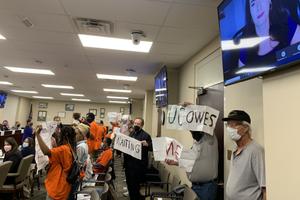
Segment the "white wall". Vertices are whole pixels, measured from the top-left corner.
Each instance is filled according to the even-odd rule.
[[[81,113],[82,116],[85,116],[89,111],[89,109],[97,109],[97,113],[96,120],[100,121],[100,112],[100,108],[105,108],[105,118],[101,120],[103,120],[106,126],[107,125],[108,125],[107,113],[110,112],[120,112],[120,107],[124,107],[125,109],[125,114],[129,114],[129,108],[128,104],[99,104],[95,103],[77,102],[52,101],[34,100],[32,100],[33,110],[33,123],[37,125],[37,114],[39,110],[43,110],[47,111],[47,121],[53,119],[53,117],[58,115],[58,112],[64,112],[66,113],[66,117],[61,119],[63,123],[68,123],[66,124],[72,123],[73,119],[73,113],[76,112]],[[75,106],[74,111],[65,111],[65,104],[74,104]],[[41,102],[47,102],[48,104],[48,108],[46,109],[38,108],[38,103]]]
[[[294,200],[299,199],[299,189],[300,177],[299,173],[300,165],[300,155],[299,157],[300,147],[299,143],[300,139],[299,129],[300,97],[299,93],[300,89],[300,64],[297,69],[286,72],[279,75],[275,74],[263,81],[263,94],[264,112],[265,148],[266,167],[267,183],[267,198],[273,200]]]
[[[10,127],[12,127],[17,120],[21,122],[21,126],[25,126],[26,125],[26,121],[28,117],[29,113],[30,105],[30,100],[26,98],[17,96],[10,94],[8,94],[7,97],[6,101],[5,106],[4,108],[0,108],[0,118],[1,124],[3,120],[8,120]]]
[[[147,132],[152,135],[153,130],[152,129],[152,117],[153,101],[154,91],[152,90],[147,90],[145,93],[144,106],[143,113],[143,117],[145,121],[145,124],[143,129]]]

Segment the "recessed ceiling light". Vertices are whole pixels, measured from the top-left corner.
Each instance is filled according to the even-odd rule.
[[[109,101],[109,103],[123,104],[127,104],[129,102],[125,101]]]
[[[67,93],[60,93],[60,95],[65,96],[72,96],[83,97],[84,95],[83,94],[79,94]]]
[[[27,93],[36,94],[39,92],[35,91],[31,91],[21,90],[11,90],[12,92],[19,93]]]
[[[137,77],[135,76],[127,76],[113,75],[101,74],[97,74],[97,78],[100,79],[105,79],[116,80],[131,81],[136,81],[137,79]]]
[[[5,85],[14,85],[12,83],[5,81],[0,81],[0,84]]]
[[[115,92],[126,93],[130,93],[133,91],[129,90],[116,89],[112,89],[104,88],[103,91],[108,92]]]
[[[112,99],[129,99],[129,97],[125,97],[111,96],[107,96],[107,98]]]
[[[13,72],[26,73],[36,74],[51,75],[55,75],[51,70],[41,69],[25,68],[17,67],[5,66],[3,67]]]
[[[55,99],[53,97],[41,96],[32,96],[33,98],[42,99]]]
[[[92,100],[88,99],[84,99],[72,98],[73,101],[81,101],[88,102]]]
[[[132,40],[130,39],[125,39],[108,37],[98,36],[92,35],[78,34],[80,40],[83,46],[86,47],[100,48],[116,50],[131,51],[138,52],[149,53],[150,50],[153,43],[153,42],[146,41],[142,41],[137,45],[133,44]]]
[[[74,87],[72,86],[60,85],[56,85],[42,84],[43,87],[50,88],[66,89],[74,89]]]
[[[0,35],[0,39],[5,40],[7,39],[1,34]]]

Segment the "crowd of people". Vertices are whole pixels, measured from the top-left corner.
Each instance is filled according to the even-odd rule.
[[[120,127],[120,123],[116,122],[111,122],[110,126],[104,126],[103,122],[99,123],[95,122],[95,115],[89,112],[83,120],[78,113],[73,113],[74,121],[69,125],[62,125],[58,116],[54,117],[53,121],[58,124],[53,134],[51,132],[51,146],[47,145],[42,136],[43,125],[38,125],[34,130],[31,120],[28,120],[22,138],[22,144],[20,147],[12,136],[5,139],[3,149],[5,154],[3,161],[12,161],[10,172],[16,172],[22,158],[28,155],[35,154],[36,142],[43,154],[48,157],[49,163],[46,168],[47,172],[46,178],[44,183],[47,193],[46,199],[55,200],[74,199],[74,195],[78,189],[79,181],[90,180],[94,178],[96,174],[105,172],[112,163],[114,156],[113,142],[115,135],[116,129],[126,129],[123,133],[141,142],[142,147],[141,160],[130,155],[123,153],[125,175],[130,200],[139,200],[144,198],[140,193],[140,185],[146,181],[146,176],[148,165],[148,154],[152,149],[152,140],[150,135],[143,128],[145,121],[141,118],[137,118],[133,120],[127,120],[125,126]],[[238,110],[234,110],[229,113],[228,117],[223,118],[228,136],[236,143],[237,149],[232,153],[231,160],[231,165],[226,187],[226,195],[229,200],[239,200],[243,199],[256,200],[261,200],[266,199],[265,168],[264,163],[264,152],[262,147],[251,138],[251,117],[244,111]],[[202,200],[216,200],[218,191],[217,181],[218,179],[218,141],[216,137],[201,131],[190,131],[194,142],[190,151],[196,159],[191,171],[186,171],[187,176],[192,184],[192,188],[197,195]],[[78,178],[75,182],[68,181],[68,175],[74,166],[74,159],[78,163],[80,170]],[[184,168],[184,159],[179,158],[178,162],[170,159],[165,160],[165,165],[176,165]],[[11,178],[7,178],[4,184],[9,184],[15,181]],[[9,128],[7,120],[2,123],[2,128]],[[121,157],[122,152],[118,151],[115,155]],[[15,127],[21,127],[16,123]],[[35,163],[36,159],[31,162]]]

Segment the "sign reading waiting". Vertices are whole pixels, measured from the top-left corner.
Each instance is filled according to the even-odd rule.
[[[185,130],[202,131],[211,135],[215,134],[214,133],[215,126],[219,115],[219,111],[215,109],[208,106],[194,105],[190,105],[186,107],[175,105],[169,105],[168,107],[168,111],[166,123],[166,127],[169,129]]]
[[[114,143],[114,149],[120,150],[120,151],[124,153],[132,156],[136,158],[141,160],[142,146],[141,142],[124,134],[116,133],[116,135]]]

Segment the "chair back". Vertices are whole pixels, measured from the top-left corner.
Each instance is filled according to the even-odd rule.
[[[0,165],[0,170],[1,174],[0,179],[0,188],[2,187],[5,181],[10,168],[12,164],[12,161],[7,161],[1,164]]]
[[[171,191],[172,190],[177,186],[180,185],[181,181],[179,177],[175,175],[173,175],[173,177],[170,187]]]
[[[190,187],[186,187],[185,192],[184,190],[184,195],[183,200],[199,200],[198,196],[197,195]]]
[[[162,182],[168,183],[169,181],[170,173],[167,168],[163,168],[161,171],[160,177]],[[165,190],[168,191],[168,184],[165,184],[163,185]]]
[[[28,175],[29,170],[33,159],[34,155],[29,155],[23,158],[22,159],[19,165],[17,172],[20,175],[16,177],[15,182],[18,183],[24,181],[25,179]]]
[[[102,200],[107,200],[108,198],[108,196],[109,186],[106,182],[103,187],[103,189],[101,193],[100,198]]]

